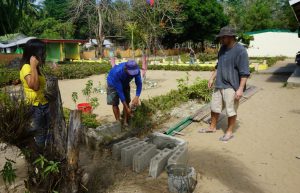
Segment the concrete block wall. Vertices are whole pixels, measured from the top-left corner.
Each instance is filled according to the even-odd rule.
[[[102,125],[96,128],[95,130],[99,133],[103,135],[107,135],[109,136],[113,135],[117,135],[121,133],[121,123],[118,121],[104,125]]]
[[[162,150],[156,155],[156,156],[152,158],[150,162],[149,175],[150,176],[154,178],[157,178],[164,170],[167,165],[169,157],[172,155],[173,151],[174,150],[168,149],[167,148]]]
[[[175,151],[169,159],[168,161],[168,165],[173,164],[185,164],[183,165],[187,164],[188,158],[188,148],[187,144],[180,146],[175,149]]]
[[[112,155],[113,159],[117,160],[121,160],[122,166],[127,167],[131,166],[134,171],[138,173],[144,171],[149,166],[149,176],[156,178],[164,171],[167,165],[172,164],[187,164],[188,157],[187,150],[188,152],[187,144],[184,140],[174,137],[168,136],[164,134],[159,133],[155,133],[148,137],[143,140],[133,137],[119,142],[113,145],[112,151]],[[170,146],[171,143],[171,148],[162,148]],[[153,135],[155,136],[153,139]]]
[[[141,172],[147,168],[148,166],[149,168],[151,158],[155,156],[158,152],[156,145],[152,144],[147,144],[139,151],[135,154],[134,153],[133,160],[133,171],[137,172],[137,173]]]
[[[140,142],[131,145],[124,148],[122,148],[121,153],[121,158],[122,166],[126,167],[131,166],[132,166],[133,160],[133,156],[147,144],[145,141],[138,141]]]
[[[136,143],[140,141],[138,138],[134,137],[133,138],[129,138],[125,140],[119,142],[113,145],[112,151],[112,155],[113,159],[118,160],[122,159],[121,158],[121,152],[122,148],[124,148],[131,145]]]

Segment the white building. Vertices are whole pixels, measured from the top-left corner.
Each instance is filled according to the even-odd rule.
[[[250,45],[248,49],[248,53],[250,57],[269,57],[280,56],[295,57],[296,53],[300,50],[300,38],[298,38],[298,33],[296,32],[291,32],[287,30],[262,30],[264,31],[260,31],[245,33],[254,37],[254,40],[250,42]]]

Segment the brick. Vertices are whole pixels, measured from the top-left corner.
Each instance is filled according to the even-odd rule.
[[[131,138],[129,138],[125,140],[119,142],[113,145],[112,151],[112,155],[113,159],[118,160],[120,160],[121,156],[121,149],[125,147],[129,146],[138,142],[139,142],[139,139],[135,137]]]

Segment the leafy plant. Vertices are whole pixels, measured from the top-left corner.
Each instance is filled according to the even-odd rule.
[[[28,128],[30,128],[31,120],[32,113],[30,105],[19,96],[16,94],[10,96],[0,90],[0,133],[1,133],[0,137],[0,141],[2,141],[9,144],[14,145],[22,149],[27,142],[32,139],[32,135],[28,132]]]
[[[75,109],[76,107],[76,106],[78,99],[78,93],[76,92],[72,92],[72,101],[73,101],[75,105]]]
[[[49,174],[55,174],[59,173],[59,166],[60,162],[53,161],[49,161],[42,155],[40,155],[33,163],[35,166],[36,164],[36,174],[41,177],[41,180],[45,180]]]
[[[93,109],[95,109],[99,106],[99,102],[98,98],[94,97],[90,99],[90,103]]]
[[[95,128],[101,125],[101,124],[97,119],[97,115],[93,114],[82,114],[82,125],[89,128]],[[65,121],[68,121],[70,116],[70,110],[66,108],[63,109],[65,119],[67,120]]]
[[[88,80],[86,84],[86,86],[82,91],[83,95],[86,96],[86,101],[89,102],[90,101],[90,97],[92,93],[93,83],[93,81],[92,80]]]
[[[16,176],[17,178],[16,173],[16,169],[13,168],[13,166],[16,162],[7,158],[6,159],[5,157],[6,161],[4,165],[2,170],[0,171],[4,182],[6,187],[7,192],[8,190],[8,185],[10,185],[15,182]]]

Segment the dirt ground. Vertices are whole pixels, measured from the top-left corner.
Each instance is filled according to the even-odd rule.
[[[224,120],[219,123],[219,131],[213,134],[201,134],[196,131],[200,128],[209,126],[201,123],[193,123],[183,131],[185,136],[178,136],[189,142],[189,165],[195,167],[198,173],[199,181],[195,191],[197,193],[299,193],[300,169],[300,160],[296,158],[300,153],[300,129],[299,125],[300,121],[300,88],[287,88],[283,86],[288,76],[268,75],[264,75],[254,74],[249,81],[249,84],[256,85],[262,89],[249,100],[241,105],[239,109],[238,124],[234,134],[235,136],[232,140],[227,143],[218,141],[218,138],[223,135],[223,131],[226,127],[227,121]],[[149,180],[145,175],[144,179],[141,183],[141,177],[137,175],[129,179],[125,179],[117,185],[112,192],[167,192],[167,178],[165,174],[161,176],[158,180]]]
[[[140,96],[141,100],[150,98],[154,96],[165,94],[172,89],[177,89],[177,83],[176,79],[183,78],[187,77],[185,72],[167,71],[147,71],[147,80],[150,80],[156,82],[158,86],[154,88],[143,90],[141,97]],[[85,83],[89,80],[93,80],[95,86],[100,81],[104,89],[106,83],[105,79],[105,75],[98,75],[96,76],[92,76],[88,78],[83,79],[69,80],[65,80],[59,81],[59,85],[62,97],[63,105],[68,108],[73,109],[76,107],[72,100],[72,92],[77,92],[79,97],[78,103],[86,101],[84,96],[82,94],[81,90],[85,87]],[[99,107],[94,110],[94,113],[97,114],[99,119],[105,121],[114,121],[113,113],[111,107],[106,104],[106,94],[92,94],[99,99],[100,104]],[[189,72],[190,82],[191,84],[198,77],[206,80],[209,76],[209,72]],[[132,90],[132,97],[135,93],[134,88]]]
[[[226,128],[226,119],[220,122],[218,131],[213,134],[198,134],[198,128],[208,127],[202,123],[194,123],[182,131],[186,136],[177,136],[189,142],[189,165],[194,167],[198,173],[198,183],[195,193],[300,193],[300,160],[295,157],[300,155],[300,88],[289,88],[283,87],[288,76],[261,74],[253,74],[248,83],[262,89],[250,99],[241,105],[238,112],[238,123],[232,140],[226,143],[217,140],[223,133],[222,129]],[[147,171],[138,175],[127,169],[121,168],[118,163],[104,162],[100,159],[83,155],[87,160],[91,159],[95,165],[109,173],[98,172],[102,180],[109,179],[110,183],[104,184],[106,192],[117,193],[157,193],[168,192],[167,185],[167,176],[165,172],[155,181],[147,176]],[[142,99],[166,93],[171,89],[175,89],[177,84],[176,79],[185,77],[185,72],[149,71],[147,75],[149,79],[158,81],[159,87],[143,91]],[[75,108],[71,98],[71,93],[75,91],[80,92],[86,81],[90,79],[104,83],[104,76],[93,76],[87,79],[77,80],[64,80],[59,83],[65,107]],[[101,117],[105,117],[106,120],[113,120],[111,109],[106,104],[106,95],[100,95],[100,106],[95,112]],[[191,83],[198,75],[202,78],[209,78],[210,72],[190,72]],[[1,152],[1,159],[0,168],[2,168],[4,159],[6,155]],[[173,118],[168,124],[173,125],[180,119]],[[20,164],[25,166],[24,161],[21,160]],[[112,170],[117,177],[111,175]],[[79,100],[85,100],[81,95]],[[21,175],[24,170],[20,169]]]

